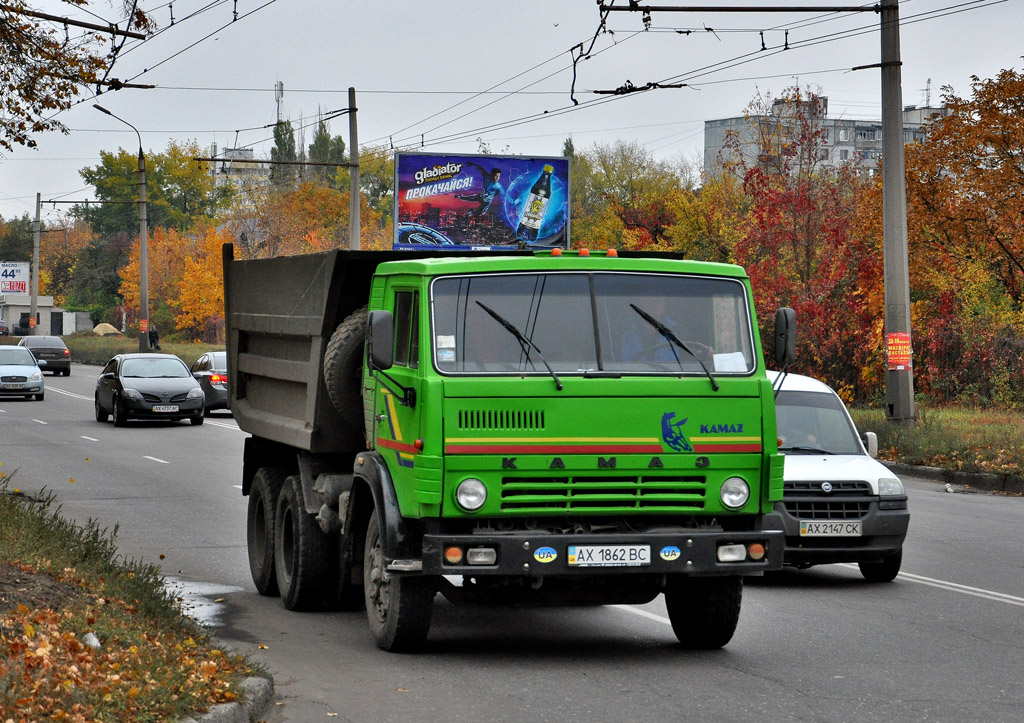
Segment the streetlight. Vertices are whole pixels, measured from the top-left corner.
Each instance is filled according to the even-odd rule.
[[[140,231],[140,278],[139,282],[140,294],[139,323],[139,352],[144,352],[148,350],[149,305],[148,292],[148,236],[146,190],[146,174],[145,161],[140,133],[134,126],[98,104],[93,104],[94,108],[118,120],[132,128],[136,132],[139,142],[138,158],[139,184]]]

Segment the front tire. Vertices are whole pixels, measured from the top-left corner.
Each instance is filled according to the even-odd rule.
[[[885,583],[893,581],[899,573],[901,567],[902,557],[902,547],[898,551],[884,558],[878,562],[860,562],[858,565],[863,576],[868,582]]]
[[[94,398],[94,404],[95,418],[97,422],[104,423],[107,421],[109,415],[102,407],[100,403],[97,394]]]
[[[732,638],[738,623],[742,598],[742,577],[738,576],[700,578],[678,577],[671,579],[665,593],[665,600],[671,624],[678,640],[686,648],[697,650],[712,650],[725,646]]]
[[[43,401],[44,399],[44,393],[39,393],[34,395],[35,400],[38,401]]]
[[[112,399],[112,410],[111,414],[113,423],[115,427],[124,427],[127,421],[127,415],[122,406],[119,395],[115,394]]]
[[[190,421],[193,426],[198,426],[204,424],[204,416],[205,415],[201,414],[197,416],[190,417]]]
[[[274,521],[278,496],[287,474],[283,469],[272,467],[263,467],[258,470],[254,476],[250,490],[247,511],[247,528],[246,533],[248,557],[251,575],[258,592],[262,595],[275,596],[279,594],[274,565]]]
[[[388,652],[410,652],[423,646],[429,632],[436,589],[434,580],[429,577],[392,575],[385,568],[382,544],[376,512],[372,511],[367,530],[364,552],[363,576],[365,603],[369,626],[378,647]]]
[[[328,537],[322,530],[314,517],[305,511],[302,499],[301,479],[294,474],[285,480],[277,503],[274,534],[274,562],[278,587],[286,608],[290,610],[304,610],[323,609],[326,605],[325,592],[332,583],[334,570],[330,568],[329,562],[335,558],[328,551]]]

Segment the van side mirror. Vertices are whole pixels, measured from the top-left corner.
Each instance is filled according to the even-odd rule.
[[[796,317],[794,308],[782,307],[776,310],[774,338],[774,359],[779,368],[785,368],[795,360],[796,346]]]
[[[367,336],[370,364],[373,369],[384,370],[390,369],[394,363],[394,324],[392,314],[385,310],[376,310],[369,312],[367,326]]]
[[[877,458],[878,452],[878,444],[877,433],[868,431],[864,433],[863,437],[869,456],[873,458]]]

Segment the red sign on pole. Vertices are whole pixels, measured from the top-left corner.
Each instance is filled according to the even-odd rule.
[[[148,319],[141,319],[140,322],[140,331],[144,333],[148,331]]]
[[[887,350],[888,370],[905,370],[910,368],[912,355],[910,334],[906,332],[896,332],[887,334]]]

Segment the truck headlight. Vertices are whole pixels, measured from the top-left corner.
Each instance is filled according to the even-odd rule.
[[[897,478],[883,478],[878,480],[878,491],[880,496],[901,496],[905,494],[904,484]]]
[[[723,504],[727,507],[733,509],[737,509],[743,507],[748,501],[750,494],[749,486],[743,478],[735,477],[729,477],[722,485],[720,492],[720,497]]]
[[[487,490],[483,482],[478,479],[472,478],[468,478],[459,483],[456,489],[456,500],[460,507],[469,512],[473,512],[478,510],[483,506],[486,501],[487,495]]]

